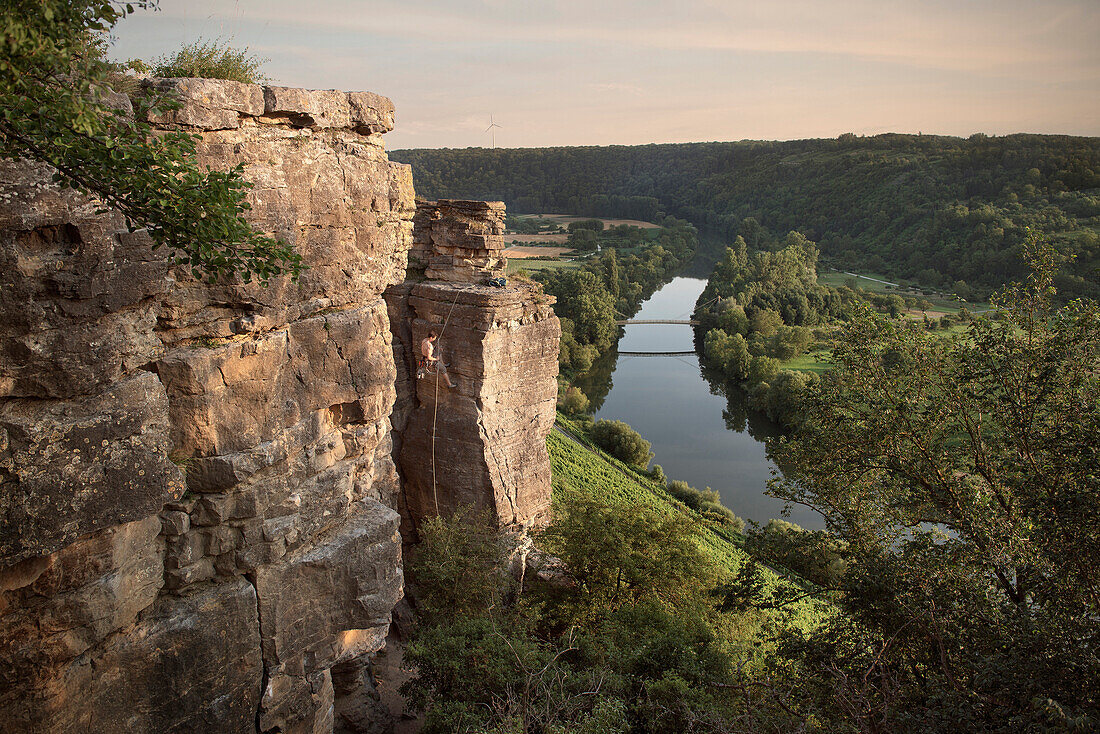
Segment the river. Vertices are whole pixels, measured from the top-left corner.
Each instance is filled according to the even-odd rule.
[[[651,442],[655,460],[670,479],[681,479],[700,489],[708,486],[718,491],[724,504],[740,516],[761,522],[780,516],[784,503],[763,493],[775,465],[766,456],[764,440],[778,434],[778,427],[766,417],[745,407],[742,391],[702,367],[696,354],[671,356],[627,356],[617,352],[665,352],[694,350],[692,328],[687,325],[628,325],[616,351],[603,356],[584,379],[575,381],[593,402],[596,418],[624,420]],[[699,278],[677,277],[653,294],[633,319],[687,319],[707,281]],[[789,519],[810,530],[823,528],[821,516],[805,507],[795,506]]]

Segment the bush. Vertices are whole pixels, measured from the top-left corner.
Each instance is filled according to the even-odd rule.
[[[712,521],[728,527],[738,533],[743,533],[746,525],[745,520],[739,517],[731,510],[725,506],[719,505],[707,504],[702,514],[705,518]]]
[[[221,79],[249,83],[260,83],[269,79],[259,71],[266,60],[249,53],[247,47],[241,50],[234,49],[227,42],[217,41],[204,41],[200,39],[193,43],[185,45],[172,55],[165,55],[154,60],[151,65],[151,74],[161,77]]]
[[[673,497],[701,514],[707,519],[729,527],[740,533],[744,531],[745,522],[729,509],[721,504],[719,493],[707,486],[704,490],[695,489],[682,480],[673,480],[667,483],[667,489]]]
[[[574,386],[569,386],[564,390],[559,398],[558,404],[560,409],[567,414],[570,415],[587,412],[589,405],[589,401],[586,395],[578,388]]]
[[[455,616],[471,616],[483,613],[496,605],[506,589],[508,577],[504,564],[505,553],[502,536],[497,532],[489,515],[484,511],[475,513],[468,507],[458,509],[450,518],[431,517],[419,526],[420,543],[408,568],[417,582],[418,605],[422,620],[430,622]]]
[[[613,456],[627,463],[641,468],[645,468],[654,455],[650,450],[651,444],[643,439],[641,435],[624,422],[613,420],[599,420],[594,425],[592,432],[592,437],[595,443]]]
[[[650,471],[650,476],[656,481],[662,484],[666,483],[666,478],[662,466],[658,464],[654,464]]]
[[[756,528],[747,536],[745,548],[750,554],[767,562],[783,565],[810,581],[827,588],[834,588],[840,584],[848,568],[844,556],[848,545],[843,540],[826,531],[808,531],[789,521],[774,519],[762,528]]]
[[[717,492],[709,488],[705,490],[697,490],[681,480],[673,480],[668,483],[667,487],[672,496],[694,510],[700,511],[704,503],[719,504],[719,496]]]

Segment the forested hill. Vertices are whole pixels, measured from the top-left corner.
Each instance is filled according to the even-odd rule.
[[[402,150],[391,152],[392,159],[412,164],[417,194],[427,198],[503,199],[513,212],[552,212],[652,220],[664,213],[687,219],[707,234],[729,243],[739,234],[753,247],[779,242],[792,229],[819,243],[824,261],[955,290],[964,297],[985,295],[989,290],[1025,273],[1018,252],[1025,226],[1041,231],[1062,251],[1075,253],[1078,261],[1064,270],[1058,284],[1062,295],[1100,297],[1100,138],[1031,135],[952,137],[887,134],[866,138],[847,134],[835,139],[559,148]]]

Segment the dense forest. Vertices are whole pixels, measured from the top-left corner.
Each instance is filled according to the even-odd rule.
[[[778,244],[790,230],[800,231],[820,246],[823,262],[844,268],[856,268],[952,291],[967,299],[981,299],[1003,283],[1026,275],[1020,252],[1027,227],[1042,235],[1062,252],[1076,254],[1076,262],[1060,271],[1057,285],[1063,297],[1100,297],[1096,274],[1100,263],[1100,139],[1034,135],[952,137],[890,134],[864,138],[847,134],[836,139],[528,149],[458,149],[393,151],[391,158],[412,164],[417,192],[422,196],[500,199],[516,212],[564,212],[584,216],[626,217],[653,221],[663,213],[689,220],[712,242],[727,244],[740,234],[751,248]]]

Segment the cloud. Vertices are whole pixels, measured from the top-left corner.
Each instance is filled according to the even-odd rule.
[[[681,51],[717,50],[777,54],[829,54],[887,61],[921,67],[967,71],[1025,70],[1036,65],[1089,66],[1088,73],[1095,75],[1100,61],[1100,5],[1064,0],[1035,3],[1018,0],[976,0],[960,3],[883,0],[846,0],[842,3],[805,0],[766,3],[719,0],[685,0],[676,6],[639,0],[532,3],[460,1],[442,2],[329,0],[305,10],[297,0],[237,0],[230,9],[213,0],[183,3],[164,0],[162,17],[204,22],[223,28],[247,24],[270,24],[447,44],[456,47],[511,41],[520,44],[613,44]]]
[[[498,145],[533,145],[805,137],[855,130],[920,129],[932,133],[1036,131],[1094,135],[1100,132],[1100,10],[1095,0],[920,0],[777,0],[767,3],[732,0],[683,0],[674,6],[663,0],[544,0],[330,0],[307,7],[297,0],[161,0],[161,12],[140,14],[119,24],[117,56],[149,58],[197,37],[229,37],[271,59],[266,68],[276,79],[292,85],[373,90],[393,97],[399,125],[389,139],[396,146],[483,145],[490,111],[506,129],[498,131]]]

